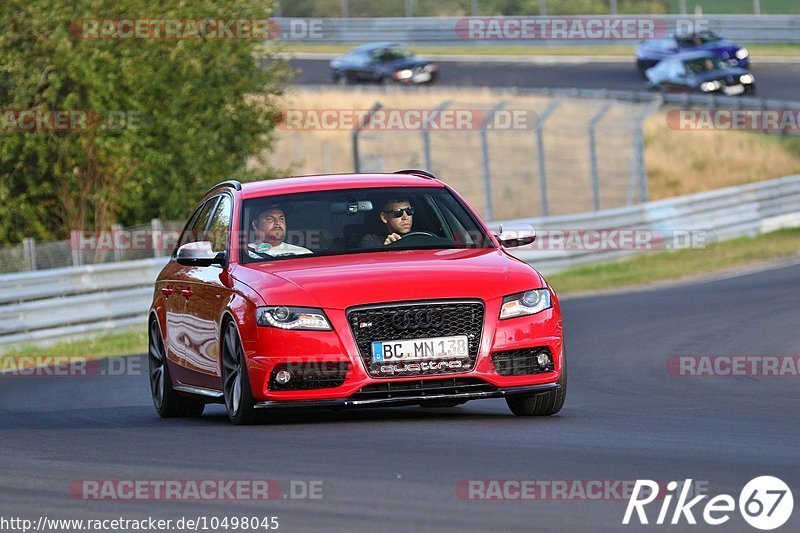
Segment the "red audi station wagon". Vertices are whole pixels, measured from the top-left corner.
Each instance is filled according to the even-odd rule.
[[[296,177],[242,184],[228,180],[208,191],[187,222],[174,253],[157,278],[149,319],[149,363],[151,391],[156,410],[162,417],[199,416],[207,403],[223,403],[233,424],[253,423],[259,411],[285,407],[331,408],[412,405],[448,407],[483,398],[504,398],[514,415],[543,416],[558,413],[566,398],[567,374],[561,313],[555,292],[533,267],[509,254],[505,248],[530,244],[536,237],[530,225],[488,227],[458,192],[423,170],[404,170],[389,174],[355,174]]]

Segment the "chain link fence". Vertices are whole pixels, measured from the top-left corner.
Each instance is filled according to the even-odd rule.
[[[152,219],[151,224],[123,228],[119,226],[112,227],[110,231],[97,232],[77,231],[71,232],[71,238],[67,240],[39,242],[31,238],[24,239],[22,243],[9,245],[0,247],[0,273],[9,273],[42,270],[75,266],[88,265],[162,257],[171,253],[184,223],[177,221],[163,222],[159,219]]]
[[[281,132],[269,163],[276,168],[289,168],[293,174],[313,174],[323,172],[391,172],[400,168],[424,168],[439,176],[465,196],[487,220],[496,220],[578,213],[636,204],[647,200],[647,179],[644,158],[643,121],[663,104],[658,96],[649,95],[647,100],[629,100],[602,97],[586,98],[564,94],[492,94],[490,98],[470,100],[470,94],[454,91],[446,98],[422,101],[412,106],[383,106],[381,93],[362,94],[362,102],[374,103],[371,113],[383,113],[382,121],[395,114],[403,118],[411,113],[434,112],[468,112],[472,117],[466,129],[431,127],[369,127],[371,118],[361,117],[368,127],[339,128]],[[320,113],[342,111],[312,109]],[[513,122],[520,116],[526,120]]]
[[[484,122],[476,128],[464,131],[440,130],[405,131],[364,129],[353,133],[352,139],[355,170],[363,172],[384,172],[402,168],[425,168],[442,177],[468,199],[486,219],[496,220],[578,213],[630,205],[647,200],[647,179],[644,161],[643,121],[662,104],[660,100],[633,102],[609,99],[571,98],[563,95],[530,99],[522,110],[531,118],[520,127],[498,128],[494,119],[519,109],[520,103],[505,98],[489,104],[454,100],[443,101],[435,108],[478,110]]]

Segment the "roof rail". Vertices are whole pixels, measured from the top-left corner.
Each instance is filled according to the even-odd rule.
[[[236,180],[226,180],[215,185],[206,192],[207,195],[216,189],[224,187],[231,187],[238,191],[242,190],[242,186],[240,182]]]
[[[418,169],[404,169],[393,172],[395,174],[409,174],[427,178],[430,179],[439,180],[436,176],[430,172],[424,170]]]

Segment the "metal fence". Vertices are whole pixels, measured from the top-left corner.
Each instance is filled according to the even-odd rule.
[[[454,101],[441,102],[436,109],[452,108],[478,110],[484,119],[476,128],[463,131],[443,130],[404,131],[364,129],[354,131],[352,139],[355,171],[380,172],[409,167],[423,167],[443,177],[476,205],[482,216],[490,220],[584,212],[628,205],[645,201],[647,194],[642,123],[650,113],[661,106],[660,98],[637,102],[602,98],[584,99],[561,95],[536,99],[529,108],[500,97],[491,104]],[[498,128],[494,120],[499,116],[512,117],[515,111],[532,112],[533,120],[516,127]]]
[[[488,118],[493,111],[523,110],[532,113],[532,120],[520,129],[471,128],[466,130],[367,128],[354,131],[279,131],[277,145],[269,160],[273,168],[290,168],[297,174],[358,171],[365,172],[393,171],[399,168],[427,168],[448,181],[477,208],[485,219],[496,220],[570,214],[634,205],[648,199],[643,124],[650,114],[668,105],[683,109],[729,109],[774,110],[800,109],[800,103],[769,99],[692,94],[662,94],[645,91],[613,91],[593,89],[479,89],[432,87],[409,91],[396,87],[360,87],[345,91],[333,99],[365,110],[370,106],[386,110],[421,109],[470,109]],[[316,88],[308,87],[308,94],[315,94]],[[315,100],[310,99],[305,104],[315,106]]]
[[[286,41],[301,41],[306,44],[364,43],[378,41],[389,41],[407,44],[427,44],[481,46],[507,45],[511,44],[527,46],[562,44],[633,44],[635,40],[613,38],[613,34],[604,39],[589,39],[585,37],[572,39],[524,39],[519,37],[475,39],[467,38],[463,30],[465,17],[388,17],[384,18],[343,18],[299,19],[277,18],[277,24],[282,28],[287,28]],[[692,28],[713,30],[729,39],[746,43],[800,43],[800,16],[796,15],[702,15],[698,16],[664,15],[644,15],[658,29],[652,36],[673,31],[687,31]],[[294,26],[308,29],[294,36],[287,30]],[[651,36],[643,34],[639,39]]]
[[[0,247],[0,272],[8,273],[55,269],[74,266],[91,265],[151,258],[159,258],[169,254],[177,240],[183,223],[175,221],[163,222],[159,219],[152,219],[151,224],[124,228],[118,225],[113,226],[109,231],[99,232],[72,231],[70,239],[39,242],[32,238],[26,238],[20,243]]]
[[[416,17],[434,14],[443,15],[456,15],[466,11],[471,16],[484,16],[493,14],[497,6],[496,2],[486,2],[482,0],[466,0],[444,4],[439,0],[383,0],[379,3],[350,2],[350,0],[323,0],[323,9],[327,6],[326,12],[331,15],[338,15],[342,18],[378,16],[395,16]],[[793,5],[787,0],[746,0],[738,4],[727,0],[666,0],[665,7],[668,13],[681,14],[706,12],[732,14],[787,14],[800,12],[800,7]],[[536,3],[528,3],[527,9],[535,12],[525,12],[525,7],[518,7],[519,15],[556,15],[571,7],[565,3],[545,0],[540,0]],[[285,12],[287,16],[291,16],[297,8],[288,0],[276,0],[275,15],[279,17]],[[619,0],[608,0],[606,13],[610,15],[619,15],[621,6],[628,13],[638,8],[634,5],[620,6]],[[653,4],[644,4],[645,8]]]

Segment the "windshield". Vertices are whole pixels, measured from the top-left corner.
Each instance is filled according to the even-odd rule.
[[[372,53],[373,57],[379,62],[384,63],[407,58],[412,56],[411,52],[400,46],[394,46],[377,50]]]
[[[247,263],[291,259],[312,255],[338,255],[380,251],[387,253],[398,250],[423,249],[493,248],[494,244],[465,206],[445,188],[411,188],[406,187],[325,191],[247,199],[243,204],[240,230],[244,237],[241,246],[240,263]]]
[[[695,34],[687,35],[680,35],[676,36],[676,40],[681,47],[686,47],[697,46],[713,42],[719,41],[721,38],[711,31],[702,31]]]
[[[699,74],[719,70],[724,70],[730,68],[730,65],[725,61],[717,57],[708,56],[686,61],[684,62],[687,72],[693,74]]]

